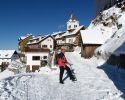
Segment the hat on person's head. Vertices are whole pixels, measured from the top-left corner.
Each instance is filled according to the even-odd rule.
[[[59,54],[61,51],[62,50],[58,50],[57,53]]]
[[[61,51],[66,49],[63,47],[60,48]]]

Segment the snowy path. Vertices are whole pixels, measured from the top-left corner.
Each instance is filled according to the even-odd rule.
[[[118,98],[116,99],[116,97],[120,94],[118,94],[119,92],[116,88],[112,81],[110,80],[104,71],[97,68],[97,64],[96,60],[93,59],[89,60],[84,59],[79,56],[78,55],[77,53],[71,54],[73,53],[67,55],[67,56],[70,61],[71,62],[72,62],[77,73],[76,73],[78,81],[79,84],[77,84],[81,86],[78,86],[82,88],[82,95],[84,95],[84,97],[88,100],[88,99],[91,100],[95,100],[99,99],[98,100],[102,99],[107,100],[107,99],[109,100],[118,100]],[[90,95],[91,93],[91,97]]]
[[[57,82],[59,81],[58,78],[59,72],[53,72],[49,74],[26,74],[18,75],[14,77],[7,78],[6,80],[1,80],[0,83],[0,100],[122,100],[124,99],[120,98],[120,93],[117,89],[113,83],[108,77],[103,70],[101,70],[97,68],[97,64],[95,59],[87,60],[86,60],[82,58],[76,53],[67,53],[66,56],[67,56],[69,61],[74,65],[72,66],[75,70],[77,78],[77,80],[75,83],[70,80],[67,78],[64,82],[66,83],[62,85]],[[66,75],[65,73],[64,78]]]

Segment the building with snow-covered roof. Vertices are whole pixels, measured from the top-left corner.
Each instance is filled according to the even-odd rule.
[[[19,41],[23,40],[28,37],[32,35],[33,34],[27,34],[26,36],[22,36],[17,40]]]
[[[50,35],[49,35],[45,37],[40,37],[33,39],[32,39],[27,43],[27,47],[31,48],[32,50],[32,48],[35,49],[41,48],[46,49],[48,49],[52,51],[53,49],[54,51],[55,46],[54,48],[55,44],[55,39]]]
[[[104,44],[105,40],[104,36],[101,32],[100,34],[100,31],[96,30],[92,29],[94,30],[87,30],[81,31],[81,36],[82,40],[81,47],[81,56],[87,58],[92,57],[94,53],[95,49],[103,44]]]
[[[5,68],[6,70],[6,68],[10,63],[11,62],[15,60],[19,60],[19,56],[16,50],[0,50],[0,62],[2,72]]]
[[[56,37],[56,36],[60,35],[66,32],[64,31],[60,31],[58,32],[54,32],[50,35],[53,36],[55,39]]]
[[[84,30],[86,28],[84,26],[80,26],[79,23],[79,22],[73,14],[72,13],[67,23],[67,30],[65,31],[61,31],[52,33],[51,35],[56,41],[56,49],[58,49],[62,47],[62,46],[65,47],[65,48],[68,52],[69,50],[73,51],[74,50],[74,46],[77,46],[81,44],[80,31],[80,30]]]
[[[81,41],[80,40],[80,31],[85,29],[85,27],[84,26],[80,26],[74,29],[68,30],[63,34],[58,36],[58,38],[56,38],[58,48],[61,48],[62,46],[66,48],[65,49],[68,51],[71,50],[72,51],[74,47],[74,46],[78,46],[79,45]]]
[[[19,51],[24,54],[26,45],[29,41],[29,40],[33,38],[32,34],[29,34],[25,36],[21,36],[18,40],[19,41],[18,46]]]
[[[49,52],[54,50],[55,46],[55,39],[50,35],[43,37],[39,36],[29,40],[29,42],[28,42],[26,47],[25,48],[25,55],[26,65],[29,66],[29,70],[35,72],[35,70],[39,70],[39,68],[46,65],[48,60]]]
[[[25,39],[20,41],[21,44],[23,44],[23,54],[24,54],[22,58],[21,56],[21,60],[25,63],[27,63],[25,64],[30,67],[26,67],[29,68],[29,70],[35,72],[33,71],[40,69],[38,68],[44,65],[46,65],[42,63],[45,62],[47,63],[49,52],[54,50],[55,48],[55,38],[53,36],[49,35],[43,35],[45,36],[38,35],[40,36],[34,36],[26,37]]]

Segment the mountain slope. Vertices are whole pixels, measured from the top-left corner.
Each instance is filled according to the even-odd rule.
[[[118,3],[122,6],[120,6],[114,5],[114,6],[100,13],[91,23],[88,28],[88,30],[96,30],[95,32],[102,34],[104,38],[104,44],[95,51],[95,55],[98,56],[104,56],[102,57],[107,59],[105,60],[107,60],[109,56],[113,53],[117,54],[118,56],[120,53],[124,53],[125,47],[125,2]]]

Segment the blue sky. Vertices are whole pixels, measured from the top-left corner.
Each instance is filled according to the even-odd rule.
[[[18,43],[18,38],[21,36],[23,36],[29,33],[31,33],[34,35],[41,35],[48,34],[59,31],[63,31],[66,30],[66,23],[68,20],[72,12],[80,22],[80,25],[83,25],[88,26],[91,21],[91,20],[95,18],[95,0],[0,0],[0,49],[17,49]]]

